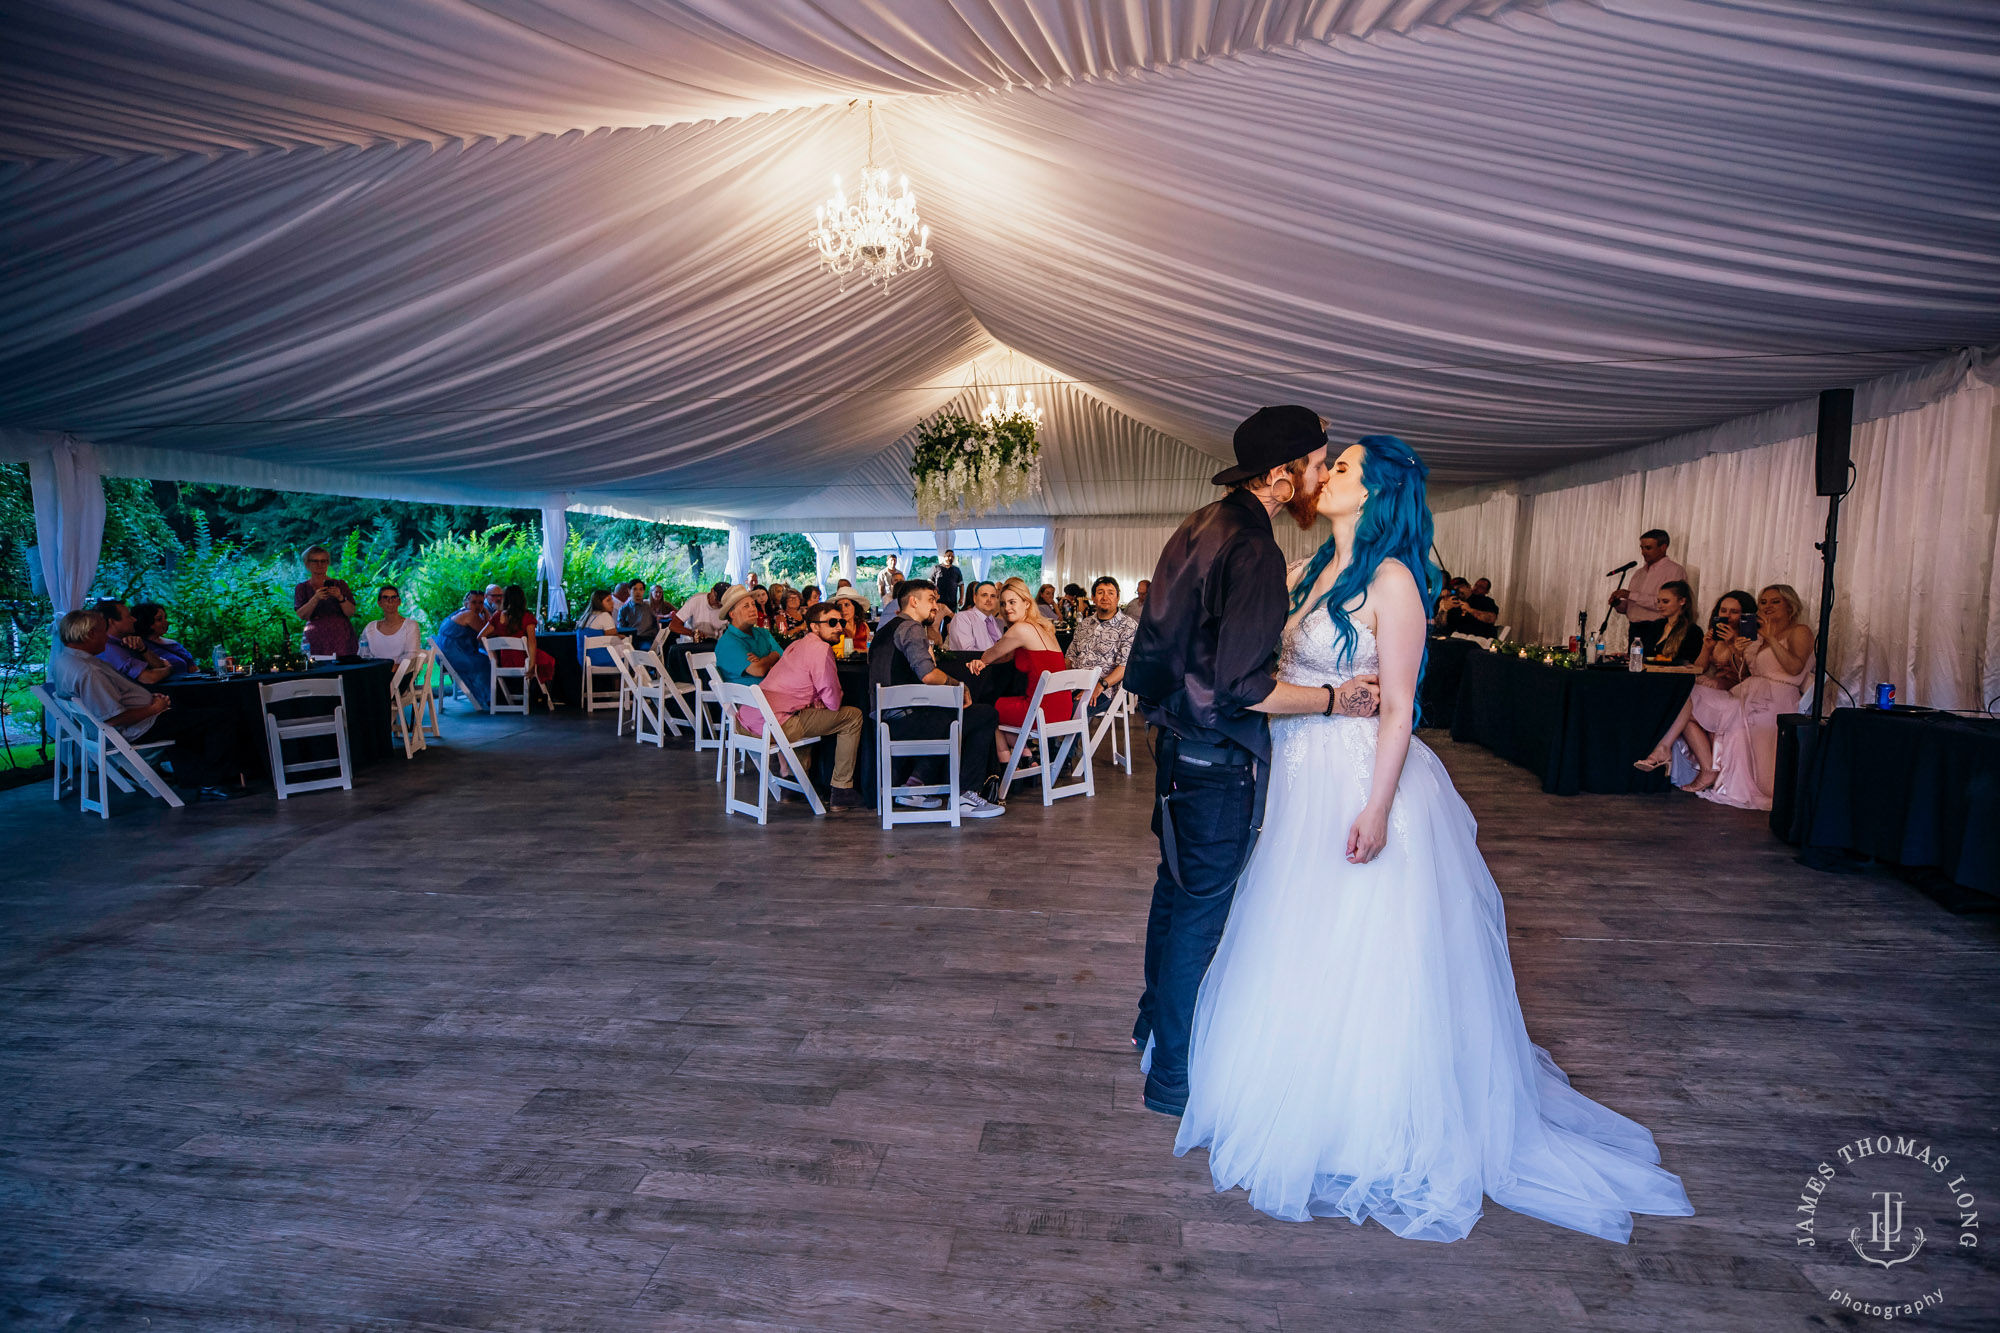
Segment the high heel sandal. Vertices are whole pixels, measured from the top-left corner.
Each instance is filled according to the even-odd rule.
[[[1697,794],[1712,787],[1719,777],[1719,770],[1711,768],[1699,770],[1695,778],[1689,783],[1681,786],[1680,790],[1692,794]]]
[[[1634,768],[1644,772],[1653,772],[1668,765],[1672,761],[1670,756],[1663,756],[1649,755],[1633,763]]]

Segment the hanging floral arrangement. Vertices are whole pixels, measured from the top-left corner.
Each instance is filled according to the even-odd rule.
[[[1025,404],[1017,403],[1011,389],[1004,409],[993,393],[978,421],[950,411],[918,424],[915,457],[911,466],[916,510],[921,523],[933,527],[941,519],[959,522],[1024,500],[1041,492],[1039,425],[1041,413],[1030,394]]]

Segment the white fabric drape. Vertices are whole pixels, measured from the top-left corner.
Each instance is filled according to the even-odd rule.
[[[731,525],[727,530],[728,536],[725,560],[725,575],[731,584],[744,583],[751,568],[750,533],[741,526]]]
[[[2000,265],[1991,218],[2000,212],[2000,44],[1991,17],[1930,7],[1750,6],[1725,0],[1521,6],[1274,0],[1215,6],[1075,6],[1066,0],[833,4],[780,11],[743,0],[552,0],[497,16],[478,6],[391,8],[355,0],[298,0],[252,24],[207,20],[200,5],[103,0],[70,17],[48,6],[0,57],[18,167],[0,174],[12,262],[0,268],[0,423],[56,428],[123,452],[130,469],[205,455],[234,484],[312,469],[467,497],[573,491],[579,504],[832,527],[847,481],[964,384],[964,367],[999,342],[1080,385],[1049,448],[1050,514],[1166,513],[1210,498],[1142,496],[1198,483],[1237,422],[1260,403],[1302,401],[1332,418],[1336,439],[1389,428],[1417,443],[1442,481],[1517,476],[1753,411],[1993,337]],[[911,93],[879,108],[881,160],[911,175],[940,263],[889,293],[840,292],[800,244],[817,195],[868,152],[856,91]],[[851,483],[909,512],[906,478]],[[651,122],[775,106],[799,108],[700,124]]]
[[[57,617],[87,605],[100,558],[106,510],[102,480],[92,448],[88,444],[57,438],[40,451],[29,454],[27,459],[35,518],[38,555],[44,580]]]
[[[564,584],[565,560],[568,537],[568,518],[564,503],[558,502],[541,508],[542,548],[540,562],[540,574],[548,589],[548,614],[553,619],[565,619],[569,613]]]
[[[843,531],[838,534],[839,576],[858,586],[858,579],[855,548],[855,534],[850,531]]]
[[[1500,608],[1496,626],[1513,628],[1513,597],[1517,591],[1514,566],[1519,495],[1511,487],[1490,490],[1475,502],[1435,512],[1435,555],[1450,574],[1476,581],[1483,577],[1491,580],[1492,594]]]

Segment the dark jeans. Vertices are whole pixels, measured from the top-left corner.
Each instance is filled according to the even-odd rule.
[[[970,703],[964,708],[960,747],[960,781],[962,790],[978,792],[992,768],[998,719],[996,710],[988,704]],[[944,739],[957,713],[948,708],[913,708],[887,720],[892,740]],[[900,764],[913,764],[925,785],[943,784],[948,768],[942,756],[923,756]],[[902,779],[901,765],[891,776],[892,784]]]
[[[229,711],[217,708],[185,708],[175,705],[159,715],[139,739],[141,743],[171,740],[175,745],[155,756],[170,767],[173,781],[179,786],[232,786],[238,778],[236,717]]]
[[[1198,988],[1221,938],[1237,879],[1250,846],[1255,809],[1255,771],[1253,767],[1202,766],[1179,756],[1177,738],[1162,732],[1156,751],[1156,791],[1170,809],[1181,882],[1177,884],[1162,852],[1149,914],[1145,953],[1145,987],[1134,1037],[1142,1043],[1149,1031],[1155,1043],[1146,1091],[1147,1098],[1179,1106],[1187,1097],[1190,1033]],[[1162,808],[1156,799],[1153,821],[1155,835],[1161,834]]]

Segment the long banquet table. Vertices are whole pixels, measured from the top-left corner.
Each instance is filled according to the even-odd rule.
[[[172,698],[176,707],[220,708],[235,715],[238,733],[238,764],[248,778],[269,780],[270,768],[259,685],[287,680],[337,678],[342,683],[344,714],[351,766],[358,768],[386,758],[396,749],[390,730],[390,686],[395,664],[389,661],[365,661],[318,667],[309,672],[264,673],[224,678],[200,677],[165,681],[151,688]],[[331,707],[300,699],[274,705],[274,712],[281,716],[331,711]],[[322,740],[328,758],[333,756],[331,740]]]
[[[1544,791],[1567,796],[1585,792],[1612,794],[1663,792],[1670,789],[1666,769],[1645,774],[1631,765],[1649,751],[1676,716],[1693,686],[1693,674],[1562,668],[1506,654],[1476,651],[1466,654],[1450,732],[1454,740],[1474,742],[1538,774]]]
[[[1908,867],[1937,869],[1962,886],[2000,898],[2000,719],[1843,708],[1834,710],[1800,779],[1794,828],[1800,830],[1805,853],[1849,853]]]

